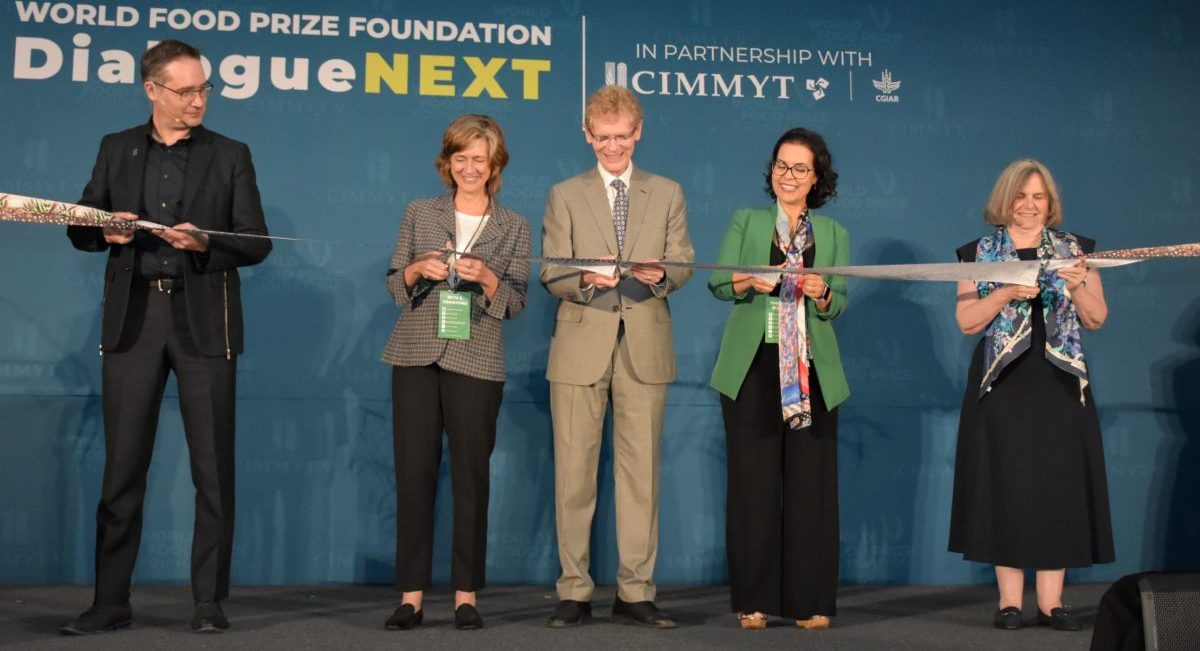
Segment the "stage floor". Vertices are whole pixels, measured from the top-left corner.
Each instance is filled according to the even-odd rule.
[[[133,594],[134,625],[128,629],[83,640],[60,636],[57,627],[89,606],[92,589],[80,586],[0,586],[0,647],[51,649],[356,649],[389,647],[424,649],[656,649],[755,649],[784,648],[825,649],[1002,650],[1088,649],[1097,604],[1108,584],[1068,585],[1065,599],[1085,621],[1085,631],[1069,634],[1035,626],[1016,631],[1002,631],[990,627],[996,598],[993,586],[846,586],[839,591],[839,614],[827,631],[800,631],[788,620],[773,620],[766,631],[741,631],[729,609],[725,587],[661,586],[657,603],[679,620],[679,629],[662,631],[612,624],[608,619],[614,588],[600,588],[593,603],[595,618],[590,624],[570,630],[548,630],[543,625],[557,601],[552,588],[545,586],[497,586],[481,592],[480,609],[486,624],[482,631],[456,631],[452,624],[451,596],[446,588],[431,591],[426,600],[424,625],[412,631],[386,632],[381,625],[398,603],[398,595],[385,586],[237,586],[224,606],[234,628],[224,635],[200,636],[188,632],[191,604],[188,589],[182,586],[137,586]],[[1036,605],[1031,591],[1026,595],[1026,623],[1032,623]]]

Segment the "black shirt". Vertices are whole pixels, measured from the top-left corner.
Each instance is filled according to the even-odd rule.
[[[147,138],[146,159],[140,215],[146,220],[166,226],[171,226],[187,221],[183,215],[184,184],[190,152],[191,139],[185,138],[168,147],[148,134]],[[184,265],[189,264],[187,252],[174,249],[165,241],[145,230],[139,230],[135,233],[136,275],[142,279],[179,278],[183,276]]]

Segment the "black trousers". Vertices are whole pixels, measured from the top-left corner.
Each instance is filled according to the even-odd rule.
[[[217,601],[228,596],[234,521],[236,359],[205,357],[198,352],[189,330],[183,293],[151,290],[136,280],[129,301],[126,327],[118,348],[104,351],[102,366],[105,439],[105,466],[97,519],[95,604],[104,606],[129,602],[131,579],[139,547],[143,521],[143,503],[161,403],[169,372],[175,372],[195,494],[195,514],[191,558],[192,595],[196,601]]]
[[[490,474],[489,464],[496,437],[496,426],[504,383],[469,377],[431,365],[422,367],[393,367],[392,385],[393,429],[397,496],[396,587],[403,591],[423,591],[432,584],[432,551],[434,528],[434,510],[444,430],[449,443],[453,515],[451,586],[458,591],[475,591],[485,587],[488,509]]]
[[[733,612],[758,612],[798,619],[835,614],[839,564],[839,529],[837,472],[837,410],[826,411],[814,366],[810,366],[812,427],[797,431],[786,428],[781,415],[777,345],[761,344],[736,400],[720,397],[726,433],[728,482],[726,544]]]

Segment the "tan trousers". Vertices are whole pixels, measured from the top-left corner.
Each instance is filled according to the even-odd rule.
[[[621,336],[606,374],[595,385],[581,386],[550,382],[555,459],[556,525],[562,574],[556,585],[561,600],[590,601],[595,585],[589,573],[591,527],[596,504],[598,467],[604,418],[611,390],[614,418],[613,438],[616,523],[619,563],[617,578],[618,596],[626,602],[653,601],[656,593],[653,576],[658,544],[658,505],[660,445],[667,384],[642,384],[633,373],[625,340]]]

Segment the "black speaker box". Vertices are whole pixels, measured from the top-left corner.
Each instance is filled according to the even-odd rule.
[[[1200,650],[1200,572],[1187,573],[1156,573],[1144,575],[1137,582],[1141,599],[1145,646],[1148,651],[1167,651]]]

